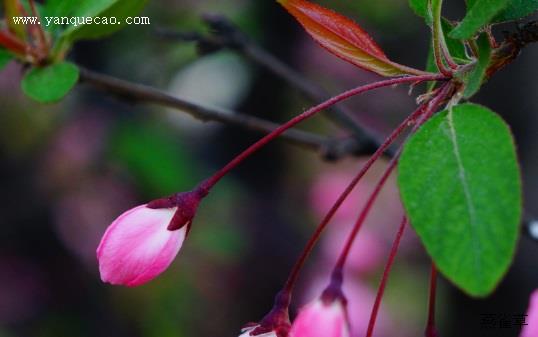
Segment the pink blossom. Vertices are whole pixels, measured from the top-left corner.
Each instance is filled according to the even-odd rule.
[[[292,325],[289,337],[350,337],[346,308],[342,300],[336,299],[329,302],[318,299],[302,309]]]
[[[378,203],[373,207],[353,245],[346,267],[350,272],[361,275],[373,272],[383,265],[387,251],[393,239],[393,225],[399,222],[403,213],[394,179],[392,177],[379,195]],[[386,163],[381,161],[376,163],[358,184],[341,206],[332,219],[322,239],[323,253],[322,258],[325,263],[334,263],[340,254],[343,246],[348,237],[361,209],[365,206],[366,201],[373,190],[382,173],[386,167]],[[356,174],[359,166],[364,165],[364,159],[357,165],[343,169],[329,169],[322,172],[311,188],[310,198],[313,212],[321,219],[332,206]]]
[[[360,278],[351,278],[343,283],[343,292],[347,298],[346,310],[348,314],[352,319],[349,322],[351,335],[355,337],[364,337],[366,333],[369,320],[376,295],[375,290],[371,289],[367,283]],[[396,335],[395,325],[387,307],[382,303],[378,316],[375,332],[375,336],[392,336]],[[306,298],[311,298],[322,291],[326,286],[326,275],[332,269],[332,265],[329,267],[320,266],[321,270],[316,270],[316,275],[319,271],[319,276],[315,276],[311,278],[305,292],[301,297]],[[408,331],[399,326],[397,332],[401,334]]]
[[[527,313],[527,325],[525,325],[521,333],[520,337],[534,337],[538,336],[538,290],[536,290],[531,294],[529,306]]]
[[[347,186],[353,177],[353,171],[329,170],[319,175],[312,187],[310,193],[310,201],[313,210],[320,219],[326,214]],[[343,222],[351,222],[356,218],[358,210],[366,202],[367,194],[370,190],[369,186],[361,181],[354,190],[348,197],[336,213],[334,219]]]
[[[141,205],[125,212],[114,221],[107,229],[97,249],[97,257],[99,261],[99,268],[102,280],[115,285],[136,286],[143,284],[153,279],[166,270],[177,254],[185,238],[189,225],[188,223],[176,230],[167,229],[178,207],[154,209],[149,208],[145,205]]]
[[[322,172],[315,181],[310,191],[310,203],[315,215],[321,219],[325,215],[358,172],[359,168],[366,162],[362,159],[352,166],[341,169],[336,169],[332,168]],[[375,231],[382,236],[387,232],[387,226],[392,229],[392,224],[398,223],[403,214],[403,209],[398,194],[395,179],[391,177],[379,195],[377,204],[372,210],[366,220],[364,228],[375,228]],[[378,161],[361,180],[341,206],[334,216],[333,221],[344,225],[354,223],[357,219],[359,211],[364,207],[368,198],[380,177],[386,168],[387,163],[383,161]],[[387,240],[392,242],[392,234],[390,234]],[[337,228],[337,226],[331,225],[330,228]]]
[[[374,271],[383,264],[387,248],[385,243],[376,232],[368,228],[363,228],[356,239],[348,257],[348,269],[353,272],[363,274]],[[328,230],[322,242],[323,250],[323,257],[329,263],[335,263],[341,253],[342,247],[350,233],[352,228],[352,224],[347,225],[335,223]]]

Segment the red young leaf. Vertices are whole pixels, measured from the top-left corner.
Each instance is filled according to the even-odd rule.
[[[9,32],[7,31],[0,31],[0,47],[2,47],[12,52],[13,53],[21,55],[25,55],[27,50],[27,49],[24,43],[19,40]]]
[[[389,60],[382,50],[366,32],[353,21],[330,10],[305,0],[276,0],[282,5],[292,14],[313,38],[323,47],[337,56],[357,66],[384,76],[393,76],[413,74],[424,74],[424,72],[398,64]]]
[[[14,17],[27,16],[23,6],[19,0],[4,0],[4,15],[6,23],[8,30],[12,33],[18,38],[24,40],[26,37],[26,29],[25,25],[16,24],[13,20]]]

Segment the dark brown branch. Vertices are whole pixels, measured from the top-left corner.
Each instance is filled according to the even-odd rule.
[[[517,32],[505,32],[505,37],[498,48],[494,49],[492,55],[492,59],[486,73],[489,79],[493,74],[512,62],[518,57],[523,48],[530,44],[538,42],[538,21],[533,21],[520,26],[518,26]]]
[[[181,110],[199,119],[209,121],[216,121],[266,133],[270,132],[276,128],[277,124],[252,116],[236,113],[225,109],[205,107],[173,96],[154,88],[129,82],[81,68],[81,81],[89,83],[110,93],[136,101],[153,103]],[[214,37],[208,37],[195,33],[182,33],[160,30],[159,35],[183,40],[198,42],[200,47],[207,51],[228,48],[239,50],[260,64],[266,67],[298,88],[309,98],[314,101],[321,101],[329,95],[322,89],[253,43],[249,42],[245,35],[231,25],[233,34],[221,34]],[[332,139],[299,130],[289,130],[281,137],[289,142],[321,153],[325,159],[334,160],[350,155],[369,154],[378,142],[370,133],[366,132],[347,115],[346,111],[339,107],[328,116],[336,115],[339,123],[343,123],[346,127],[353,126],[355,134],[359,133],[359,138],[339,139]],[[488,70],[489,76],[514,60],[520,52],[522,48],[531,43],[538,42],[538,22],[532,22],[520,27],[516,33],[508,34],[499,47],[495,49],[491,66]],[[525,235],[530,239],[538,242],[538,219],[527,215],[523,222],[522,229]],[[205,17],[215,30],[222,30],[221,23],[226,27],[227,21],[221,17]],[[223,36],[229,39],[223,41]]]
[[[258,64],[264,67],[283,79],[299,90],[306,98],[315,103],[323,102],[331,95],[318,85],[310,81],[301,74],[259,46],[225,17],[220,15],[204,15],[203,19],[212,29],[213,35],[204,35],[194,32],[177,32],[164,29],[157,30],[158,35],[165,38],[184,41],[192,41],[198,43],[199,50],[203,53],[212,52],[224,48],[232,49],[244,55]],[[331,107],[325,115],[336,124],[352,133],[357,140],[360,147],[371,146],[372,151],[381,143],[376,135],[370,130],[364,128],[352,117],[352,113],[343,105]]]
[[[259,118],[230,111],[225,109],[202,106],[170,95],[157,89],[147,86],[133,83],[110,76],[97,73],[81,67],[80,72],[81,81],[92,85],[106,92],[131,101],[152,103],[177,109],[190,114],[196,118],[206,121],[216,121],[266,133],[272,131],[280,125]],[[333,139],[302,131],[291,129],[282,135],[282,139],[307,149],[317,151],[327,160],[336,160],[351,155],[361,155],[370,153],[370,146],[361,147],[354,138],[342,139]],[[538,219],[527,215],[522,228],[527,237],[538,242]]]
[[[265,133],[269,133],[278,127],[278,124],[252,116],[220,108],[203,106],[193,102],[173,96],[165,92],[149,86],[133,83],[107,75],[97,73],[80,66],[80,80],[106,92],[131,101],[152,103],[180,110],[202,121],[215,121]],[[325,159],[333,160],[350,155],[368,154],[370,146],[363,147],[354,139],[334,139],[303,131],[292,129],[285,132],[281,137],[285,140],[296,145],[321,153]]]

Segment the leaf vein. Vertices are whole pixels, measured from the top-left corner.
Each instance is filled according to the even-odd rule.
[[[453,114],[453,108],[450,106],[447,116],[450,134],[450,138],[453,145],[453,153],[455,157],[458,169],[460,180],[462,185],[470,221],[472,241],[475,248],[472,253],[474,258],[474,262],[476,270],[481,270],[480,256],[482,248],[481,248],[476,231],[476,211],[473,202],[462,159],[454,123]],[[481,274],[479,271],[477,277],[481,278]]]

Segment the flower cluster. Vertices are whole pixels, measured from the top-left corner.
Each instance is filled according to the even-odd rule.
[[[351,249],[358,243],[357,237],[381,192],[398,163],[403,146],[399,146],[369,192],[365,194],[360,206],[344,207],[342,214],[337,212],[372,166],[407,129],[413,134],[444,104],[451,104],[460,97],[461,83],[452,80],[452,70],[439,67],[441,73],[435,74],[411,68],[391,61],[367,33],[348,19],[305,0],[278,0],[302,25],[310,35],[326,49],[359,67],[390,78],[346,91],[300,114],[277,128],[239,154],[220,170],[189,192],[178,193],[129,210],[116,219],[107,230],[97,250],[97,254],[102,280],[112,284],[131,286],[141,285],[157,277],[170,265],[180,249],[190,230],[200,202],[222,178],[251,155],[295,125],[344,100],[374,89],[402,84],[414,85],[428,81],[435,82],[430,91],[417,100],[419,105],[386,139],[366,162],[362,163],[359,170],[338,196],[317,227],[291,271],[282,289],[276,296],[273,307],[259,322],[246,325],[239,337],[349,337],[357,333],[349,322],[348,301],[343,291],[345,267],[351,264],[363,269],[369,269],[371,260],[356,264],[356,250]],[[343,237],[332,237],[331,254],[336,261],[330,274],[330,282],[323,292],[303,308],[291,324],[288,313],[295,284],[306,261],[330,221],[345,213],[353,217],[353,225]],[[404,230],[409,222],[404,215],[393,242],[368,321],[366,336],[372,337],[385,288]],[[432,266],[428,317],[427,336],[432,337],[436,334],[435,324],[436,266]],[[524,337],[535,336],[528,332]],[[438,65],[444,66],[443,59]]]

